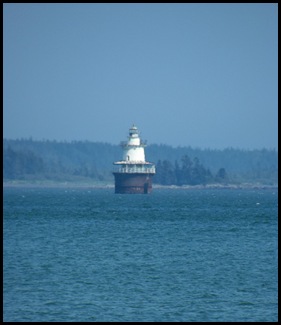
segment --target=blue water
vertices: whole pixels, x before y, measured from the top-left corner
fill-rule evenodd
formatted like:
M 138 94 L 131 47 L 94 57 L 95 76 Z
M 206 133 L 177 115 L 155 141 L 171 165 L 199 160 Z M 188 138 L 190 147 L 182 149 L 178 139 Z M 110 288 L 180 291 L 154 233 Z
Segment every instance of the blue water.
M 4 221 L 3 225 L 4 281 L 4 322 L 23 321 L 203 321 L 278 321 L 277 275 L 278 253 L 277 235 L 278 229 L 277 190 L 189 190 L 155 189 L 151 195 L 115 195 L 112 189 L 52 189 L 4 188 Z

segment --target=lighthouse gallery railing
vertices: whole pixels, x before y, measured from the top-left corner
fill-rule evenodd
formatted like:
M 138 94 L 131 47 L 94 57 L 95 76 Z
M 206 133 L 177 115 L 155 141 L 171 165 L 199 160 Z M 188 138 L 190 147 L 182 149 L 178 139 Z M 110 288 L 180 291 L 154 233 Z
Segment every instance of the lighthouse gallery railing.
M 155 168 L 154 166 L 150 167 L 139 167 L 131 166 L 127 166 L 125 167 L 118 167 L 114 168 L 114 172 L 123 173 L 155 173 Z

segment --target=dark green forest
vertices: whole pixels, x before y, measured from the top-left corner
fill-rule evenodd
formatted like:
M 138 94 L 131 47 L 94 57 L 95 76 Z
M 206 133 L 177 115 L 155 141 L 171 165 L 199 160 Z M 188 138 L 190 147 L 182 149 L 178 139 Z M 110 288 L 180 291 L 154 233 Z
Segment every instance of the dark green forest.
M 230 148 L 219 150 L 203 149 L 188 147 L 173 147 L 166 145 L 151 144 L 147 146 L 145 152 L 147 161 L 154 162 L 156 166 L 156 173 L 153 182 L 157 184 L 168 185 L 191 185 L 220 183 L 224 184 L 255 183 L 260 183 L 266 185 L 276 185 L 278 176 L 278 154 L 276 150 L 265 149 L 259 150 L 245 150 Z M 104 182 L 113 183 L 114 179 L 112 174 L 113 162 L 122 159 L 122 150 L 120 146 L 106 143 L 83 141 L 61 142 L 45 140 L 41 141 L 35 141 L 31 139 L 23 139 L 13 140 L 3 139 L 3 181 L 16 180 L 22 180 L 31 181 L 35 180 L 74 181 L 90 180 L 94 182 Z

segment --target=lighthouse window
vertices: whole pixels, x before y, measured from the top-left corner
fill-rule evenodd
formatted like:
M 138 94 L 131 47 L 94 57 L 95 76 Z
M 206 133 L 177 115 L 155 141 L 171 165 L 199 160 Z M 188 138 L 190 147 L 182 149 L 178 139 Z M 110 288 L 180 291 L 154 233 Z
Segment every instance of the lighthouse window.
M 138 134 L 138 131 L 135 129 L 130 129 L 129 134 L 130 136 L 136 134 Z

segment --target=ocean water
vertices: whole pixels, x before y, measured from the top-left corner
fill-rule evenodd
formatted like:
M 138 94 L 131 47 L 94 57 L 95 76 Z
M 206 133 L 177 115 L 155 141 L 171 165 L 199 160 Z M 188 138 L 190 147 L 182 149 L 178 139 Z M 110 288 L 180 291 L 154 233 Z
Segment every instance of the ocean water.
M 3 257 L 3 318 L 5 322 L 70 321 L 221 321 L 278 321 L 278 246 L 277 242 L 278 226 L 278 190 L 192 190 L 156 189 L 149 195 L 121 195 L 113 193 L 113 189 L 25 188 L 4 188 Z

